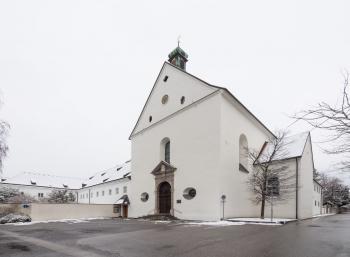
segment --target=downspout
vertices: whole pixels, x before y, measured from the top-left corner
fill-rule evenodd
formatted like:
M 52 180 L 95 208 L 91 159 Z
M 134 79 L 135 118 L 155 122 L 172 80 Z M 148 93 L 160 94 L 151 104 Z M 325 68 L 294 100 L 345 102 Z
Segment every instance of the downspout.
M 90 197 L 91 193 L 90 190 L 92 189 L 89 189 L 89 206 L 90 204 Z
M 297 221 L 298 219 L 298 186 L 299 178 L 298 180 L 299 174 L 298 159 L 297 157 L 296 160 L 296 213 L 295 217 Z

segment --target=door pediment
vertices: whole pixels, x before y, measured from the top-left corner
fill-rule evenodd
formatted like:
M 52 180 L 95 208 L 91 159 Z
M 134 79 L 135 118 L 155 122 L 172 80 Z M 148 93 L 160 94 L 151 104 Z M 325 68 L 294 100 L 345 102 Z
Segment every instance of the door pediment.
M 168 163 L 164 161 L 162 161 L 153 169 L 154 170 L 150 173 L 156 176 L 168 174 L 174 173 L 176 169 L 177 168 Z

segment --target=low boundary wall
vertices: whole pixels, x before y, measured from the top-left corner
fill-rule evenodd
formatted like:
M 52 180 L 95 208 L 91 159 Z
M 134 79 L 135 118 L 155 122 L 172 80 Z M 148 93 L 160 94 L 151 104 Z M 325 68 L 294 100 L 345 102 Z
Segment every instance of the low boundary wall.
M 113 204 L 61 204 L 39 203 L 32 203 L 27 206 L 20 204 L 17 205 L 17 211 L 21 213 L 29 215 L 32 219 L 32 221 L 43 221 L 52 220 L 69 219 L 92 218 L 97 218 L 101 217 L 106 218 L 117 217 L 121 215 L 118 213 L 113 213 Z M 0 209 L 4 205 L 0 204 Z M 11 206 L 15 206 L 13 203 Z

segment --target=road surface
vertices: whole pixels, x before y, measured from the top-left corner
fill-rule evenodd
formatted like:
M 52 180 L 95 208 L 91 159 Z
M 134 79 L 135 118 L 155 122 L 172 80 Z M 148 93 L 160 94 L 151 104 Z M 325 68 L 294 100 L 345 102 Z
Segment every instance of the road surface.
M 194 225 L 183 223 L 168 223 L 134 220 L 96 220 L 83 223 L 43 223 L 23 226 L 7 225 L 0 225 L 0 256 L 9 257 L 29 256 L 42 257 L 64 257 L 68 256 L 91 257 L 109 256 L 118 257 L 215 257 L 312 257 L 350 257 L 350 213 L 331 216 L 295 222 L 282 226 L 253 225 L 214 226 Z

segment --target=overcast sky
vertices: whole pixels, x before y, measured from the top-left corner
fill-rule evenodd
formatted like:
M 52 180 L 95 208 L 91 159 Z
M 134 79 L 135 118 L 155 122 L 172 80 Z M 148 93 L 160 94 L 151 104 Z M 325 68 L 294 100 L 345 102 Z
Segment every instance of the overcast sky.
M 323 100 L 335 104 L 341 94 L 343 78 L 340 71 L 350 68 L 350 4 L 349 0 L 237 1 L 103 1 L 99 0 L 21 1 L 0 1 L 0 87 L 3 103 L 0 118 L 10 122 L 9 155 L 4 164 L 4 176 L 10 176 L 25 171 L 80 177 L 87 177 L 91 174 L 125 161 L 131 158 L 129 135 L 152 87 L 158 73 L 169 52 L 177 46 L 177 37 L 181 34 L 181 46 L 189 55 L 187 71 L 213 84 L 226 87 L 272 130 L 285 128 L 293 121 L 287 116 Z M 316 168 L 320 170 L 332 170 L 338 157 L 324 155 L 320 149 L 328 145 L 316 143 L 322 139 L 322 133 L 314 130 L 312 134 Z M 309 128 L 303 124 L 297 123 L 290 127 L 292 134 Z

